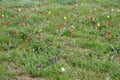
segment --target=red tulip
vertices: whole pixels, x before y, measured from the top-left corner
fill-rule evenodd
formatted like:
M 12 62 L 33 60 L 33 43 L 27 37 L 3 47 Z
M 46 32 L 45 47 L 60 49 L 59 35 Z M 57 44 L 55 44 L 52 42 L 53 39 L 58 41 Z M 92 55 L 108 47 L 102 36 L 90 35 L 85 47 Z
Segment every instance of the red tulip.
M 22 17 L 25 19 L 28 17 L 24 16 Z
M 10 23 L 7 21 L 6 24 L 7 25 Z
M 13 30 L 13 34 L 16 34 L 16 30 Z
M 13 8 L 13 6 L 9 6 L 9 8 Z
M 28 39 L 27 40 L 26 38 L 25 43 L 28 43 Z
M 32 34 L 30 37 L 30 40 L 34 39 L 33 38 Z
M 72 10 L 70 9 L 66 10 L 69 12 L 72 12 Z
M 14 16 L 11 17 L 14 18 Z
M 10 34 L 8 34 L 7 37 L 10 38 Z
M 61 28 L 61 26 L 59 24 L 57 28 L 59 31 Z
M 77 17 L 80 17 L 80 14 L 78 14 Z
M 65 20 L 66 24 L 69 24 L 69 20 Z
M 68 32 L 71 36 L 72 33 L 72 30 L 68 30 Z
M 86 16 L 85 15 L 86 19 L 90 18 L 87 16 Z
M 1 22 L 2 25 L 4 25 L 4 22 Z
M 110 22 L 106 22 L 107 26 L 108 25 L 112 24 Z
M 107 36 L 110 35 L 110 31 L 106 31 L 105 33 Z
M 103 26 L 103 22 L 100 22 L 100 25 Z
M 21 21 L 20 26 L 24 26 L 24 25 Z
M 39 35 L 41 34 L 37 35 L 37 39 L 41 39 L 41 35 Z

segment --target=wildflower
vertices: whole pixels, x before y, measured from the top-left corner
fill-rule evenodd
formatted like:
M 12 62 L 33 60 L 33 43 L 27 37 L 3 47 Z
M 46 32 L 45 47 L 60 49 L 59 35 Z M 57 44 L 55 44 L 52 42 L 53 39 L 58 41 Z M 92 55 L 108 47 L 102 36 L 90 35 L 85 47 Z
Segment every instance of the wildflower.
M 22 17 L 25 19 L 28 17 L 24 16 Z
M 36 64 L 36 68 L 40 68 L 41 66 L 41 64 Z
M 65 21 L 67 19 L 65 15 L 64 17 Z
M 10 38 L 10 34 L 8 34 L 7 37 Z
M 61 69 L 63 73 L 65 70 L 65 68 L 63 67 Z
M 16 34 L 16 30 L 14 28 L 13 33 L 14 34 Z

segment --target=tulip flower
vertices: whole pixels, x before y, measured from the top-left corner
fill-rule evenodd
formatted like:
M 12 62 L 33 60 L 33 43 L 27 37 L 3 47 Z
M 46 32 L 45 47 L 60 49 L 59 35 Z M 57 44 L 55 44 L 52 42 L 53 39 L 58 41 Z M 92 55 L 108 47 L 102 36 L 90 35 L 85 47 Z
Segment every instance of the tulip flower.
M 32 34 L 31 36 L 30 34 L 30 40 L 34 39 L 33 38 Z
M 14 34 L 16 34 L 16 30 L 14 28 L 13 33 Z
M 7 25 L 10 23 L 7 21 L 6 24 Z
M 41 35 L 39 35 L 41 34 L 37 35 L 37 39 L 41 39 Z
M 10 34 L 9 34 L 7 36 L 10 40 Z
M 110 18 L 108 15 L 107 18 Z
M 4 17 L 4 14 L 2 14 L 2 17 Z
M 26 38 L 25 43 L 28 43 L 28 39 L 27 40 Z
M 61 26 L 58 26 L 57 29 L 60 30 L 61 30 Z
M 106 22 L 107 26 L 108 25 L 112 24 L 110 22 Z
M 1 22 L 2 25 L 4 25 L 4 22 Z
M 71 36 L 72 33 L 72 30 L 68 30 L 68 32 Z
M 28 17 L 24 16 L 22 17 L 25 19 Z
M 118 13 L 120 13 L 120 10 L 118 10 Z
M 64 17 L 65 21 L 67 18 L 65 15 Z
M 49 14 L 51 14 L 50 10 L 48 13 Z
M 21 10 L 19 7 L 18 11 L 20 12 Z

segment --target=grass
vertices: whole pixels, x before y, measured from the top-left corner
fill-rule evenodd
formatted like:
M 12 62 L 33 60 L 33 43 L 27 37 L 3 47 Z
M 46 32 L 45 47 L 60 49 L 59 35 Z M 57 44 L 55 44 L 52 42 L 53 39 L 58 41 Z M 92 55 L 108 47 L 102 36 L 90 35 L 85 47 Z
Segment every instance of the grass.
M 13 1 L 7 0 L 1 0 L 0 3 L 0 65 L 0 79 L 3 80 L 34 80 L 119 80 L 120 78 L 120 22 L 119 24 L 120 18 L 120 9 L 119 0 L 112 1 L 108 0 L 50 0 L 11 0 Z

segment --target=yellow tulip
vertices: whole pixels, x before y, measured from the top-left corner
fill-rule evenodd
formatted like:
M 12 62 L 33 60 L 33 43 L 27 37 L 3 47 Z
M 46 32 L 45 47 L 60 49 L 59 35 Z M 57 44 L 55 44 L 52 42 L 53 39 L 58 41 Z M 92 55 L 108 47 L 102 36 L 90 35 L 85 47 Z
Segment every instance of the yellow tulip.
M 67 19 L 65 15 L 64 17 L 65 21 Z
M 117 11 L 120 13 L 120 10 Z
M 19 7 L 18 11 L 20 12 L 21 10 Z
M 49 14 L 51 14 L 50 10 L 48 13 Z
M 98 23 L 98 26 L 100 26 L 100 23 Z
M 107 18 L 110 18 L 108 15 Z
M 4 17 L 4 14 L 2 14 L 2 17 Z

